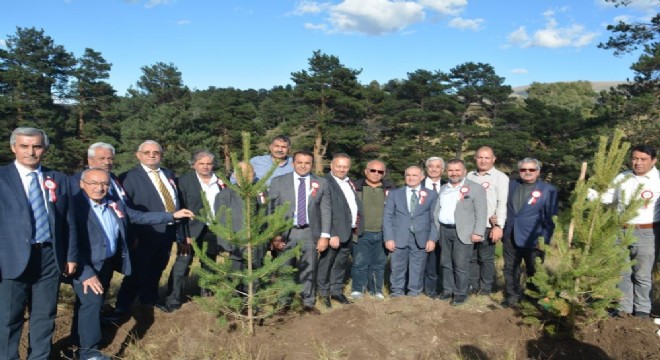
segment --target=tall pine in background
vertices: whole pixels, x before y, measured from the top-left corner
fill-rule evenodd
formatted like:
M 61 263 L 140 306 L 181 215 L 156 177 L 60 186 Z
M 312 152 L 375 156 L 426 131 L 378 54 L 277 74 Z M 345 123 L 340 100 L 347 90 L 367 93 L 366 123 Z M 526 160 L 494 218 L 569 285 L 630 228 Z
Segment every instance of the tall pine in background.
M 570 200 L 571 208 L 560 218 L 554 218 L 557 225 L 552 245 L 541 245 L 546 254 L 544 264 L 540 264 L 531 280 L 538 288 L 538 292 L 527 289 L 526 294 L 535 299 L 535 303 L 523 303 L 523 312 L 528 322 L 544 322 L 548 331 L 552 333 L 563 332 L 573 335 L 580 327 L 607 317 L 609 309 L 615 309 L 622 295 L 617 288 L 622 272 L 631 267 L 628 247 L 635 241 L 631 232 L 622 232 L 623 226 L 633 218 L 642 204 L 639 195 L 632 194 L 633 202 L 621 213 L 615 205 L 605 205 L 601 203 L 602 196 L 609 188 L 616 188 L 619 184 L 611 183 L 621 169 L 622 164 L 626 158 L 630 144 L 622 141 L 623 133 L 617 130 L 608 148 L 608 139 L 601 136 L 599 148 L 593 159 L 592 171 L 587 180 L 582 179 L 578 181 Z M 572 238 L 568 235 L 572 221 L 574 230 Z M 590 189 L 595 190 L 599 195 L 589 196 Z
M 268 214 L 265 206 L 257 206 L 259 198 L 265 198 L 266 181 L 274 171 L 276 165 L 256 183 L 251 182 L 239 166 L 236 154 L 232 152 L 231 157 L 237 181 L 241 186 L 230 183 L 222 173 L 217 175 L 229 188 L 221 191 L 235 191 L 242 200 L 243 225 L 239 231 L 233 231 L 232 209 L 221 205 L 214 216 L 210 216 L 210 206 L 202 195 L 205 204 L 201 216 L 208 224 L 210 231 L 242 251 L 246 267 L 242 270 L 233 269 L 231 261 L 226 258 L 219 263 L 206 256 L 206 249 L 201 249 L 193 242 L 194 251 L 209 269 L 197 268 L 200 279 L 199 284 L 201 288 L 209 289 L 214 296 L 198 298 L 203 307 L 217 315 L 221 323 L 225 324 L 229 321 L 237 321 L 247 326 L 248 333 L 253 334 L 255 321 L 271 316 L 283 306 L 279 301 L 285 294 L 299 292 L 301 287 L 295 283 L 293 277 L 296 271 L 287 261 L 300 252 L 299 247 L 281 253 L 275 258 L 265 255 L 262 267 L 253 268 L 254 259 L 270 241 L 290 228 L 292 223 L 286 220 L 287 206 L 278 206 L 272 213 Z M 243 142 L 243 161 L 248 163 L 250 155 L 250 135 L 246 132 L 242 133 Z

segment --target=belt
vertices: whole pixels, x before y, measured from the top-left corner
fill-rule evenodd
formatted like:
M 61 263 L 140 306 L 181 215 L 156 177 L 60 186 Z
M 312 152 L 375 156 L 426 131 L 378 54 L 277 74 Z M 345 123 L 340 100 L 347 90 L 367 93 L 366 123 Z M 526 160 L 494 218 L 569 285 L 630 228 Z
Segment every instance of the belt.
M 294 226 L 293 229 L 304 229 L 309 228 L 309 224 L 305 224 L 307 225 L 298 226 Z
M 52 243 L 50 242 L 43 242 L 41 243 L 37 243 L 31 244 L 31 248 L 39 250 L 39 249 L 52 247 Z
M 441 223 L 440 225 L 447 228 L 454 229 L 456 228 L 456 225 L 454 224 L 445 224 Z
M 623 228 L 626 229 L 630 228 L 635 229 L 651 229 L 656 227 L 660 227 L 660 222 L 654 222 L 656 223 L 638 224 L 627 224 L 623 225 Z

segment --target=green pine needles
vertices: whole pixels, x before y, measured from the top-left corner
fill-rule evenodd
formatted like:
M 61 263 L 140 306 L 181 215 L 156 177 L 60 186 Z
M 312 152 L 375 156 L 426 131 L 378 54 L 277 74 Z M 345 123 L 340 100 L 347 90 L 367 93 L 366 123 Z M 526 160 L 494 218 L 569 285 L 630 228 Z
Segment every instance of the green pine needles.
M 293 224 L 285 218 L 287 206 L 280 206 L 269 213 L 267 206 L 266 181 L 278 165 L 274 165 L 266 175 L 255 184 L 250 173 L 240 166 L 235 154 L 231 154 L 237 184 L 231 184 L 223 175 L 217 175 L 228 187 L 221 191 L 234 191 L 242 213 L 242 222 L 235 221 L 234 217 L 241 214 L 234 214 L 236 207 L 223 204 L 213 217 L 210 206 L 203 195 L 204 207 L 199 218 L 208 224 L 210 231 L 226 242 L 233 251 L 219 262 L 206 256 L 206 243 L 203 250 L 193 241 L 195 252 L 204 266 L 196 269 L 199 276 L 199 284 L 201 288 L 210 290 L 213 296 L 195 298 L 205 309 L 217 315 L 221 324 L 233 323 L 243 325 L 250 334 L 254 334 L 254 323 L 271 316 L 283 306 L 281 299 L 288 294 L 299 292 L 302 287 L 294 282 L 294 276 L 297 270 L 288 264 L 288 260 L 299 253 L 300 249 L 296 248 L 279 254 L 276 258 L 264 255 L 271 239 L 289 229 Z M 243 162 L 248 164 L 250 144 L 250 134 L 243 132 Z
M 634 241 L 631 232 L 623 233 L 622 228 L 637 212 L 642 203 L 639 194 L 632 194 L 634 199 L 622 212 L 614 205 L 606 205 L 601 202 L 604 193 L 619 185 L 612 182 L 620 171 L 627 155 L 630 144 L 622 141 L 623 133 L 617 130 L 609 146 L 607 137 L 601 137 L 598 151 L 593 160 L 592 171 L 587 179 L 579 179 L 570 200 L 572 206 L 559 217 L 555 217 L 556 228 L 551 245 L 542 245 L 545 255 L 545 263 L 538 265 L 535 275 L 530 279 L 538 288 L 538 292 L 528 289 L 525 293 L 535 300 L 522 304 L 526 322 L 535 323 L 543 322 L 547 331 L 551 333 L 564 332 L 573 336 L 576 330 L 606 317 L 609 310 L 615 309 L 622 295 L 617 288 L 623 271 L 632 265 L 629 255 L 629 247 Z M 596 190 L 597 198 L 588 195 Z

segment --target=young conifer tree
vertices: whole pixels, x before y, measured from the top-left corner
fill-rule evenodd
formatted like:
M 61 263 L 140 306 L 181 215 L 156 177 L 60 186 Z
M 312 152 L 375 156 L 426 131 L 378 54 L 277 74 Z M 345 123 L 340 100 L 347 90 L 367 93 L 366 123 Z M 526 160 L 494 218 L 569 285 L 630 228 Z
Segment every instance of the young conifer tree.
M 298 254 L 300 249 L 296 248 L 279 254 L 276 258 L 263 256 L 263 266 L 256 266 L 259 261 L 255 258 L 263 255 L 270 240 L 289 229 L 293 224 L 286 220 L 287 206 L 279 206 L 269 213 L 267 205 L 266 181 L 274 171 L 277 165 L 273 166 L 265 176 L 256 183 L 252 182 L 249 175 L 240 167 L 235 154 L 231 154 L 237 184 L 233 184 L 222 175 L 217 175 L 226 186 L 222 191 L 233 191 L 240 197 L 242 204 L 243 223 L 237 231 L 233 225 L 232 209 L 222 204 L 216 211 L 215 216 L 211 216 L 210 206 L 203 195 L 204 207 L 199 218 L 208 223 L 209 230 L 236 249 L 233 253 L 243 257 L 243 269 L 234 268 L 229 257 L 218 262 L 206 256 L 206 249 L 201 249 L 193 242 L 195 252 L 208 269 L 197 268 L 200 287 L 210 290 L 213 296 L 197 298 L 204 308 L 216 314 L 222 324 L 236 321 L 245 326 L 250 334 L 254 334 L 254 321 L 259 321 L 272 315 L 283 306 L 279 301 L 284 294 L 299 292 L 301 288 L 293 279 L 296 269 L 288 265 L 287 261 Z M 250 134 L 243 132 L 243 161 L 249 164 Z
M 601 198 L 606 191 L 619 186 L 612 181 L 620 171 L 627 155 L 630 144 L 622 141 L 623 133 L 617 131 L 608 147 L 608 137 L 601 137 L 599 148 L 593 159 L 592 171 L 588 178 L 579 180 L 570 199 L 571 207 L 559 217 L 555 217 L 556 228 L 551 245 L 541 245 L 545 253 L 545 263 L 538 265 L 535 275 L 530 279 L 537 287 L 539 292 L 527 289 L 526 294 L 534 300 L 523 304 L 523 314 L 527 316 L 526 321 L 534 323 L 544 322 L 549 333 L 566 332 L 572 336 L 580 327 L 602 319 L 608 315 L 608 310 L 615 309 L 622 294 L 617 288 L 623 271 L 630 268 L 629 246 L 634 242 L 631 232 L 622 232 L 623 227 L 636 215 L 642 201 L 633 201 L 621 213 L 616 206 L 601 204 Z M 574 230 L 572 240 L 568 235 L 571 222 Z M 632 194 L 632 199 L 640 199 L 639 194 Z M 595 196 L 589 196 L 589 192 L 599 194 Z

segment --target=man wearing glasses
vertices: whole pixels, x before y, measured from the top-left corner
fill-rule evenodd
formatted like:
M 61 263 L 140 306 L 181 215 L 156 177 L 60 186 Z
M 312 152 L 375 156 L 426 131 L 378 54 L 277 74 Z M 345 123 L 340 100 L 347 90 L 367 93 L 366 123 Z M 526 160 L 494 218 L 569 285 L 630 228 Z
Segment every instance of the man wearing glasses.
M 558 209 L 557 196 L 557 191 L 555 187 L 539 179 L 541 167 L 540 161 L 533 158 L 525 158 L 518 163 L 519 179 L 510 181 L 507 202 L 507 213 L 503 236 L 504 258 L 505 263 L 504 270 L 506 297 L 503 305 L 507 307 L 517 307 L 523 292 L 520 282 L 520 266 L 524 259 L 525 263 L 527 278 L 531 278 L 535 272 L 535 261 L 537 257 L 543 258 L 543 253 L 540 249 L 538 241 L 541 236 L 544 240 L 545 244 L 549 244 L 555 227 L 552 217 L 557 214 Z M 534 288 L 533 284 L 528 281 L 527 288 Z
M 387 252 L 383 245 L 382 220 L 383 220 L 384 204 L 390 191 L 396 188 L 393 182 L 383 178 L 386 172 L 386 165 L 382 161 L 373 160 L 368 162 L 364 172 L 366 178 L 357 180 L 355 184 L 357 195 L 362 203 L 363 211 L 361 220 L 363 224 L 359 232 L 352 251 L 353 261 L 352 271 L 351 298 L 357 299 L 362 297 L 365 289 L 373 296 L 378 299 L 385 299 L 382 291 L 384 280 L 384 272 L 387 260 Z

